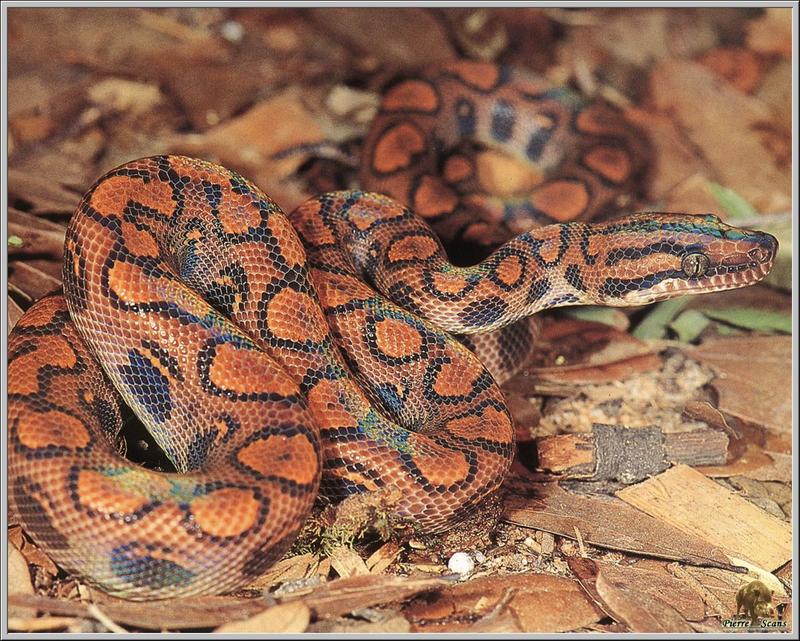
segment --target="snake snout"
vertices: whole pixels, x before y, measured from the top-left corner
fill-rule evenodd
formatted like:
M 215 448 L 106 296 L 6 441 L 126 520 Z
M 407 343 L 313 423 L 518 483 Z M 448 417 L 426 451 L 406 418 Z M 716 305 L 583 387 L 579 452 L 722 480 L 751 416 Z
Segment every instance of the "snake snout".
M 773 236 L 766 233 L 759 233 L 755 240 L 758 244 L 747 252 L 748 256 L 753 260 L 760 264 L 771 264 L 774 260 L 778 247 L 778 240 Z

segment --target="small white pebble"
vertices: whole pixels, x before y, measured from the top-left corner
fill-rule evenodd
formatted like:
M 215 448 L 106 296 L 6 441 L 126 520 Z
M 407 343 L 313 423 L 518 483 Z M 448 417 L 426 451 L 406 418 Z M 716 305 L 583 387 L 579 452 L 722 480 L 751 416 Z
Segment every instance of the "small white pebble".
M 448 562 L 448 569 L 463 578 L 474 570 L 475 565 L 473 560 L 466 552 L 457 552 L 451 556 Z
M 474 556 L 477 563 L 483 563 L 487 560 L 486 559 L 485 555 L 481 552 L 480 551 L 476 551 Z
M 240 42 L 244 36 L 244 28 L 239 22 L 233 21 L 227 21 L 221 25 L 220 32 L 223 38 L 231 42 L 236 43 Z

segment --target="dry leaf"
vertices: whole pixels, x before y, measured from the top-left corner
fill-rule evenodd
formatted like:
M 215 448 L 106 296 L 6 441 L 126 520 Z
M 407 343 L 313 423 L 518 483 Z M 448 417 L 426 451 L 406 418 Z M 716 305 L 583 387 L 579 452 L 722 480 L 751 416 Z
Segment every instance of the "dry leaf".
M 244 619 L 264 609 L 264 602 L 256 599 L 240 599 L 232 597 L 220 597 L 204 596 L 144 603 L 126 601 L 97 594 L 98 602 L 104 614 L 118 624 L 133 626 L 141 629 L 158 631 L 176 629 L 214 628 L 228 621 Z M 78 602 L 31 595 L 9 596 L 9 604 L 36 609 L 41 612 L 59 615 L 92 618 L 88 604 Z
M 185 153 L 205 156 L 212 155 L 222 164 L 236 169 L 254 182 L 289 212 L 308 196 L 296 187 L 292 188 L 286 181 L 309 156 L 308 150 L 327 141 L 319 118 L 306 107 L 307 93 L 298 87 L 293 87 L 269 99 L 259 103 L 240 116 L 214 127 L 201 135 L 195 134 L 175 139 L 175 147 Z
M 596 580 L 597 593 L 613 612 L 615 617 L 625 622 L 631 631 L 641 633 L 692 632 L 691 628 L 683 617 L 671 606 L 650 590 L 643 590 L 639 581 L 632 582 L 630 577 L 626 572 L 609 565 L 601 565 Z
M 309 607 L 314 617 L 321 618 L 343 615 L 358 609 L 405 599 L 417 593 L 430 591 L 447 584 L 445 580 L 437 578 L 419 578 L 369 574 L 335 580 L 322 585 L 309 594 L 298 597 L 287 597 L 284 602 L 297 598 Z
M 575 527 L 579 529 L 585 542 L 592 545 L 644 555 L 676 560 L 691 564 L 730 567 L 729 561 L 720 549 L 695 536 L 683 533 L 678 529 L 629 506 L 621 502 L 599 497 L 589 498 L 565 491 L 553 483 L 540 484 L 528 483 L 519 488 L 530 495 L 514 495 L 507 498 L 503 517 L 505 521 L 525 527 L 548 531 L 571 539 L 575 539 Z
M 792 9 L 788 7 L 782 8 L 767 8 L 763 16 L 752 21 L 749 25 L 747 39 L 747 46 L 761 54 L 775 54 L 782 55 L 786 60 L 791 60 L 792 52 Z
M 403 549 L 396 543 L 389 541 L 382 546 L 377 550 L 366 560 L 366 564 L 371 574 L 380 574 L 386 570 L 398 557 Z
M 762 79 L 762 64 L 759 59 L 751 50 L 739 47 L 717 47 L 706 52 L 699 61 L 704 65 L 726 80 L 737 89 L 745 93 L 752 93 L 756 90 Z
M 443 590 L 432 599 L 417 600 L 403 611 L 412 624 L 412 630 L 416 632 L 472 632 L 470 620 L 489 614 L 505 598 L 515 629 L 502 631 L 525 632 L 559 632 L 578 629 L 599 620 L 601 615 L 587 599 L 577 583 L 566 578 L 542 574 L 527 573 L 512 575 L 485 577 L 457 585 Z M 500 623 L 504 628 L 507 622 L 501 619 Z M 488 625 L 490 631 L 501 631 Z
M 225 623 L 214 630 L 215 633 L 252 633 L 297 634 L 305 631 L 310 621 L 310 611 L 302 602 L 291 602 L 274 606 L 256 614 L 246 619 Z
M 319 27 L 350 43 L 362 52 L 375 57 L 394 67 L 417 68 L 427 64 L 449 60 L 456 57 L 456 53 L 450 45 L 441 25 L 429 10 L 422 8 L 349 8 L 309 8 L 309 15 Z
M 650 87 L 656 109 L 672 116 L 709 165 L 711 172 L 723 184 L 732 188 L 759 210 L 767 212 L 783 211 L 791 206 L 790 172 L 777 166 L 776 159 L 764 145 L 761 132 L 770 128 L 773 118 L 771 111 L 756 98 L 742 94 L 711 71 L 698 63 L 673 59 L 660 64 L 651 72 Z
M 24 312 L 14 300 L 9 296 L 7 296 L 7 309 L 8 331 L 9 335 L 17 322 Z
M 791 431 L 792 404 L 791 377 L 792 336 L 744 336 L 710 341 L 698 347 L 685 346 L 681 348 L 691 357 L 713 368 L 720 375 L 712 382 L 719 395 L 718 409 L 722 412 L 780 433 Z

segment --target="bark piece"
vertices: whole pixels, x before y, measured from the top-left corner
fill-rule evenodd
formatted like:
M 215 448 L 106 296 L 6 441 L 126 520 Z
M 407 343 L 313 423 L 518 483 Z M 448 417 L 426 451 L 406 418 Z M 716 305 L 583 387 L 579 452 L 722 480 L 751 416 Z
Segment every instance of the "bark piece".
M 699 537 L 712 545 L 721 547 L 733 559 L 742 559 L 772 572 L 792 558 L 792 546 L 791 527 L 743 498 L 727 490 L 694 469 L 681 464 L 645 482 L 617 491 L 617 496 L 642 511 L 685 533 Z
M 565 491 L 553 483 L 527 483 L 519 489 L 528 495 L 513 495 L 507 498 L 503 517 L 505 521 L 522 526 L 546 531 L 575 540 L 575 527 L 580 530 L 585 543 L 600 547 L 660 558 L 675 560 L 696 565 L 733 569 L 722 550 L 693 535 L 684 532 L 623 503 L 609 498 L 589 498 Z
M 716 430 L 697 430 L 686 432 L 664 434 L 656 427 L 632 428 L 595 424 L 591 433 L 570 434 L 545 437 L 537 441 L 539 468 L 562 475 L 566 478 L 579 478 L 596 481 L 617 480 L 627 484 L 641 480 L 666 469 L 670 462 L 694 465 L 725 463 L 729 437 Z

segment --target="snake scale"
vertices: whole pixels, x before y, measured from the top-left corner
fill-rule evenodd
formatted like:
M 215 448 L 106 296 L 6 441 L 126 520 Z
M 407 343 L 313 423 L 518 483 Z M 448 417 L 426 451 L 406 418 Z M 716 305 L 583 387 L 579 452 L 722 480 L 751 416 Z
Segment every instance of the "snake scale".
M 85 193 L 66 231 L 63 290 L 37 301 L 20 319 L 9 338 L 8 399 L 9 504 L 12 516 L 59 565 L 112 595 L 139 600 L 231 591 L 260 575 L 288 549 L 320 491 L 333 498 L 397 489 L 396 514 L 426 533 L 445 531 L 499 487 L 515 453 L 513 423 L 495 378 L 456 335 L 495 331 L 502 353 L 491 369 L 501 377 L 518 344 L 513 322 L 545 309 L 572 304 L 637 305 L 679 295 L 747 286 L 767 275 L 778 245 L 768 234 L 735 229 L 708 215 L 638 214 L 598 223 L 584 222 L 631 188 L 645 162 L 638 135 L 618 114 L 513 69 L 458 61 L 391 86 L 365 143 L 361 182 L 411 205 L 368 191 L 331 192 L 309 200 L 287 216 L 249 180 L 210 162 L 176 156 L 142 158 L 108 172 Z M 464 138 L 501 147 L 541 172 L 542 180 L 528 196 L 503 199 L 479 192 L 472 155 L 459 146 Z M 133 409 L 178 471 L 166 473 L 135 465 L 118 452 L 123 403 Z M 507 240 L 477 266 L 461 267 L 450 264 L 430 223 L 447 238 Z

